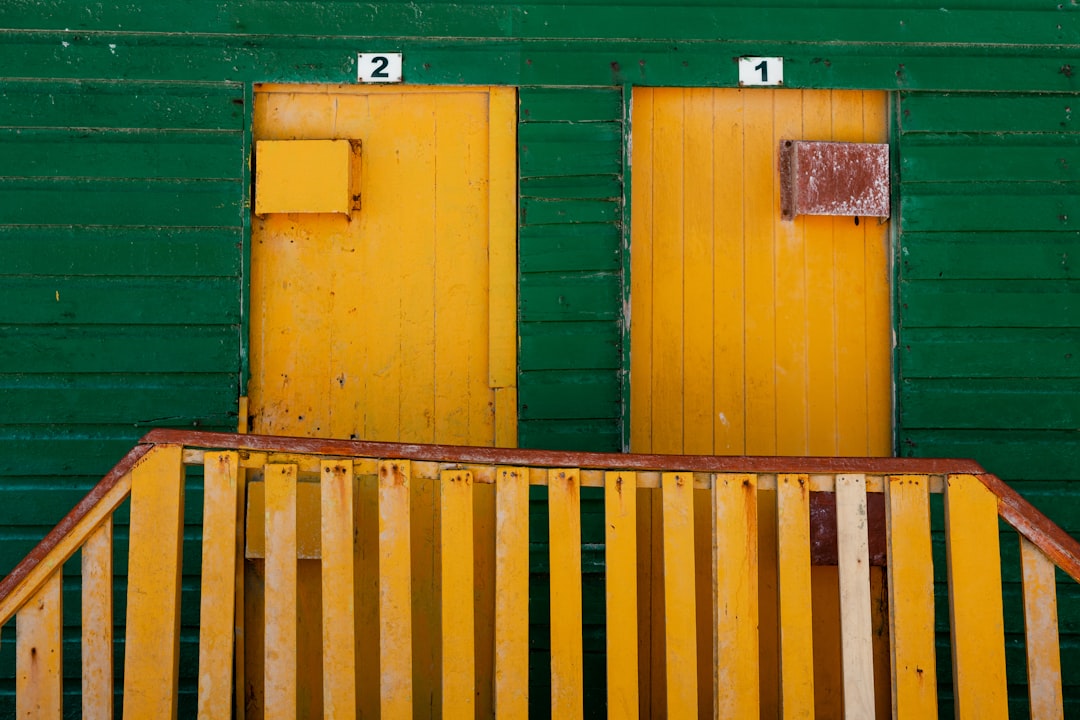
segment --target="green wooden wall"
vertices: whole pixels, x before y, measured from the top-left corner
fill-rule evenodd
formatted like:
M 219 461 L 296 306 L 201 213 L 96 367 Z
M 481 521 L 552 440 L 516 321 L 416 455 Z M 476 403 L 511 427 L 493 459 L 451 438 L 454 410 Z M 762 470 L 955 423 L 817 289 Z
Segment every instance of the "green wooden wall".
M 626 381 L 627 103 L 634 85 L 729 86 L 736 84 L 736 56 L 783 55 L 787 87 L 894 90 L 897 454 L 971 456 L 1013 484 L 1071 532 L 1080 532 L 1080 310 L 1077 306 L 1080 138 L 1071 116 L 1080 109 L 1080 5 L 1030 0 L 768 2 L 631 0 L 627 2 L 344 2 L 340 0 L 191 0 L 153 3 L 4 0 L 0 5 L 0 353 L 0 572 L 6 572 L 150 426 L 232 429 L 245 369 L 243 295 L 249 193 L 246 161 L 252 83 L 267 81 L 352 83 L 357 51 L 404 52 L 406 82 L 519 86 L 520 440 L 523 446 L 618 450 L 625 434 Z M 1061 596 L 1069 715 L 1080 711 L 1080 598 L 1071 587 Z M 1023 706 L 1015 582 L 1007 585 L 1010 679 Z M 0 635 L 0 716 L 10 712 L 12 632 Z M 185 587 L 196 588 L 198 536 L 190 534 Z M 593 587 L 603 584 L 596 538 L 585 549 Z M 590 647 L 602 647 L 602 608 L 595 608 Z M 196 617 L 185 617 L 185 657 L 192 658 Z M 542 686 L 543 632 L 535 639 L 536 681 Z M 188 519 L 199 516 L 198 479 L 192 478 Z M 545 537 L 537 530 L 535 571 L 542 577 Z

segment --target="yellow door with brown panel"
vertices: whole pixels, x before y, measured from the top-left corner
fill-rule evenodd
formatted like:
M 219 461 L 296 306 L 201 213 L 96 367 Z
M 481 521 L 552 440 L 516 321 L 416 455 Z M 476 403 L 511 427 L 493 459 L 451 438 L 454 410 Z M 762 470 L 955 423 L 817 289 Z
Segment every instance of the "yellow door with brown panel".
M 256 87 L 253 132 L 255 147 L 255 208 L 251 252 L 249 425 L 254 433 L 388 441 L 501 446 L 516 446 L 516 94 L 513 88 L 463 87 L 261 85 Z M 413 558 L 414 702 L 420 708 L 438 707 L 438 557 Z M 369 522 L 359 529 L 357 603 L 358 629 L 358 702 L 365 715 L 378 713 L 378 617 L 364 608 L 377 608 L 376 525 Z M 301 646 L 299 716 L 321 715 L 317 549 L 301 557 L 299 610 Z M 438 533 L 436 488 L 416 480 L 411 497 L 414 533 Z M 490 684 L 491 642 L 484 642 L 494 607 L 493 588 L 479 588 L 477 677 Z M 261 678 L 262 639 L 250 637 L 258 622 L 248 622 L 247 677 Z M 247 616 L 261 613 L 258 559 L 248 573 Z M 357 479 L 358 513 L 374 512 L 374 478 Z M 481 548 L 494 547 L 494 529 L 478 524 L 474 531 Z M 249 711 L 261 717 L 261 687 L 247 687 Z M 307 528 L 301 512 L 299 533 L 318 548 L 318 527 Z M 300 505 L 317 484 L 298 482 Z M 480 487 L 476 502 L 494 504 Z M 491 696 L 480 688 L 481 710 Z M 476 563 L 494 562 L 480 552 Z
M 888 224 L 876 218 L 798 216 L 793 220 L 782 219 L 778 149 L 782 140 L 888 142 L 888 96 L 877 92 L 722 89 L 634 89 L 632 112 L 632 185 L 630 435 L 633 452 L 744 455 L 888 456 L 892 453 L 891 344 Z M 838 589 L 835 568 L 815 568 L 813 604 L 817 716 L 839 717 L 840 682 Z M 776 717 L 778 710 L 775 564 L 775 512 L 761 507 L 761 653 L 762 717 Z M 887 638 L 882 634 L 875 650 L 879 713 L 888 714 Z M 709 614 L 699 620 L 703 673 L 712 667 Z M 662 708 L 663 666 L 650 668 L 653 692 L 645 693 L 653 711 Z M 643 531 L 659 523 L 659 507 L 643 497 Z M 712 677 L 700 677 L 702 708 L 711 708 Z M 696 551 L 705 568 L 711 556 L 704 527 Z M 649 628 L 663 628 L 655 621 L 642 623 L 644 644 L 663 642 Z M 663 619 L 663 608 L 645 608 L 645 617 Z M 875 572 L 876 599 L 884 599 L 880 572 Z M 708 577 L 703 577 L 699 598 L 709 597 Z M 656 552 L 649 564 L 659 569 L 662 561 Z M 884 615 L 874 613 L 883 634 Z

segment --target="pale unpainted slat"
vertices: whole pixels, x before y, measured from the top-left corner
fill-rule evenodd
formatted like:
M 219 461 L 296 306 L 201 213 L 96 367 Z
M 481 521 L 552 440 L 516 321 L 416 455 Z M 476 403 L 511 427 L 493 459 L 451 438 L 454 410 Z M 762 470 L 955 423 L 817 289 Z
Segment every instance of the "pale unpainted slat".
M 578 471 L 574 469 L 550 470 L 548 476 L 550 579 L 551 684 L 552 717 L 569 720 L 583 717 L 583 660 L 580 491 Z
M 240 483 L 239 459 L 236 452 L 207 452 L 204 457 L 204 489 L 199 661 L 199 718 L 211 719 L 229 716 L 233 700 L 233 657 L 235 624 L 234 620 L 237 561 L 237 525 Z
M 637 489 L 635 473 L 608 472 L 605 478 L 605 518 L 606 622 L 611 631 L 606 634 L 607 663 L 608 719 L 638 718 L 639 706 L 638 654 L 637 549 Z
M 295 717 L 297 710 L 297 516 L 296 488 L 297 470 L 295 465 L 271 464 L 265 467 L 265 610 L 264 679 L 265 717 L 271 720 Z
M 748 474 L 723 474 L 715 477 L 713 497 L 715 515 L 713 520 L 714 546 L 713 573 L 715 585 L 714 598 L 716 618 L 716 635 L 714 655 L 714 666 L 716 670 L 714 715 L 718 718 L 748 719 L 760 716 L 759 681 L 758 539 L 757 476 Z
M 694 555 L 693 490 L 692 474 L 664 473 L 662 480 L 664 591 L 667 716 L 672 718 L 693 717 L 697 716 L 697 669 Z
M 82 703 L 83 717 L 110 720 L 113 716 L 113 520 L 110 516 L 90 535 L 82 549 Z
M 353 463 L 348 460 L 327 460 L 322 462 L 321 487 L 321 546 L 322 556 L 321 579 L 323 670 L 323 716 L 328 719 L 341 720 L 356 717 L 356 659 L 354 593 L 354 496 Z
M 811 596 L 809 515 L 809 484 L 806 475 L 782 474 L 777 476 L 778 597 L 780 629 L 780 663 L 781 715 L 783 719 L 812 717 L 814 709 L 813 622 Z
M 413 716 L 411 587 L 410 535 L 410 463 L 406 461 L 384 461 L 379 464 L 378 489 L 379 540 L 380 696 L 381 717 L 387 720 L 408 720 Z
M 872 718 L 875 711 L 871 606 L 866 487 L 865 475 L 842 475 L 836 477 L 836 511 L 841 621 L 844 712 L 846 718 Z
M 474 610 L 473 517 L 473 487 L 471 473 L 464 471 L 443 471 L 440 484 L 441 518 L 440 532 L 441 554 L 442 670 L 442 709 L 444 718 L 471 718 L 475 715 Z
M 59 720 L 62 715 L 62 569 L 58 568 L 18 613 L 16 617 L 16 712 L 18 717 Z
M 528 712 L 528 659 L 529 547 L 529 501 L 528 470 L 524 468 L 499 467 L 496 474 L 496 519 L 495 574 L 496 591 L 495 622 L 495 676 L 494 680 L 495 710 L 498 715 L 506 717 L 526 717 Z
M 158 445 L 132 469 L 131 507 L 125 652 L 123 716 L 127 718 L 164 720 L 176 717 L 179 652 L 180 592 L 182 549 L 184 475 L 181 446 L 175 445 Z
M 1008 697 L 1006 677 L 997 502 L 996 496 L 973 475 L 950 475 L 946 482 L 945 504 L 946 518 L 946 545 L 948 568 L 954 687 L 957 720 L 989 720 L 1008 717 Z
M 930 479 L 924 475 L 889 476 L 886 486 L 888 591 L 889 595 L 893 717 L 938 717 L 934 617 L 934 586 L 929 503 Z
M 1028 690 L 1032 720 L 1053 720 L 1063 718 L 1063 697 L 1056 590 L 1056 569 L 1054 563 L 1036 546 L 1025 537 L 1019 536 L 1023 579 L 1024 610 L 1027 651 Z

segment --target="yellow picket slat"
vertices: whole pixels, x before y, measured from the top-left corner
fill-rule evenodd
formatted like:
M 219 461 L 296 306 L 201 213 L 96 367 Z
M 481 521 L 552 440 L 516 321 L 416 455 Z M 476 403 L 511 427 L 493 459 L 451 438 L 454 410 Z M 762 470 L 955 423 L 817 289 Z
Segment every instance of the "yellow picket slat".
M 693 520 L 693 473 L 663 473 L 662 480 L 664 578 L 665 606 L 665 634 L 667 716 L 671 718 L 691 718 L 697 716 L 697 659 L 695 609 L 694 529 Z
M 128 571 L 128 601 L 126 621 L 123 716 L 131 720 L 168 720 L 176 717 L 178 672 L 184 477 L 181 445 L 158 445 L 132 469 L 130 536 Z
M 748 720 L 760 716 L 759 686 L 758 537 L 757 476 L 748 474 L 716 475 L 713 487 L 714 518 L 712 524 L 715 552 L 713 564 L 716 637 L 714 660 L 715 678 L 714 717 Z
M 204 494 L 202 560 L 202 586 L 200 614 L 198 716 L 207 720 L 230 716 L 233 700 L 233 675 L 234 621 L 237 555 L 236 548 L 239 493 L 239 460 L 237 452 L 217 452 L 204 455 Z
M 606 633 L 607 665 L 608 719 L 638 718 L 639 708 L 638 653 L 637 552 L 637 486 L 635 473 L 607 472 L 605 476 L 605 517 L 606 623 L 613 631 Z
M 410 543 L 410 486 L 411 464 L 407 461 L 381 461 L 379 465 L 378 490 L 379 542 L 380 678 L 380 715 L 385 720 L 410 720 L 413 712 L 412 659 L 412 606 Z
M 475 685 L 474 646 L 473 489 L 472 473 L 461 470 L 442 471 L 440 484 L 441 520 L 440 540 L 441 546 L 442 689 L 442 709 L 444 718 L 473 718 Z
M 526 717 L 528 713 L 528 653 L 529 553 L 529 475 L 526 468 L 498 467 L 496 474 L 496 512 L 495 583 L 496 588 L 494 698 L 495 712 L 502 717 Z
M 113 520 L 110 516 L 90 535 L 82 549 L 82 703 L 83 717 L 110 720 L 113 716 L 113 624 Z
M 58 568 L 16 615 L 16 716 L 22 718 L 38 718 L 59 720 L 62 716 L 62 569 Z
M 886 497 L 888 588 L 889 595 L 893 717 L 901 718 L 937 717 L 933 568 L 929 508 L 929 479 L 923 475 L 889 476 L 885 486 Z
M 973 475 L 951 475 L 947 478 L 945 499 L 946 521 L 946 546 L 948 567 L 954 686 L 957 720 L 989 720 L 1008 717 L 997 501 L 996 496 Z
M 264 679 L 265 717 L 271 720 L 296 717 L 297 705 L 297 523 L 296 500 L 297 466 L 290 464 L 268 464 L 265 469 L 265 610 Z
M 356 717 L 356 657 L 354 599 L 354 503 L 353 462 L 349 460 L 322 461 L 321 468 L 321 549 L 323 692 L 323 718 L 336 720 Z
M 583 718 L 583 647 L 582 624 L 580 480 L 578 469 L 558 469 L 548 471 L 548 490 L 550 574 L 551 690 L 552 717 L 568 720 Z
M 1056 571 L 1054 563 L 1039 549 L 1025 537 L 1019 536 L 1023 581 L 1025 629 L 1027 652 L 1028 690 L 1031 709 L 1031 717 L 1035 720 L 1059 719 L 1063 717 L 1063 700 L 1056 589 Z
M 813 619 L 810 599 L 811 595 L 809 528 L 809 498 L 810 492 L 808 476 L 799 474 L 782 474 L 777 477 L 777 517 L 778 581 L 780 636 L 781 717 L 785 719 L 814 717 Z
M 839 584 L 841 619 L 844 716 L 852 719 L 873 717 L 875 710 L 869 552 L 867 504 L 865 475 L 840 474 L 835 480 Z

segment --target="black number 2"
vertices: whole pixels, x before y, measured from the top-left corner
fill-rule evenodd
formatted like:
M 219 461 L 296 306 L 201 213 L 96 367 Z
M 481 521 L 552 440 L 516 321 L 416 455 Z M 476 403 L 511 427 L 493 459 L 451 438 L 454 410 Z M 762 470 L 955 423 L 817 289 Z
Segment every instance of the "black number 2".
M 765 83 L 768 82 L 768 64 L 766 60 L 762 60 L 758 65 L 754 66 L 754 70 L 760 71 L 761 77 L 761 82 Z
M 371 78 L 378 78 L 389 79 L 389 74 L 385 71 L 389 64 L 389 59 L 384 56 L 375 56 L 370 60 L 375 67 L 371 74 Z

